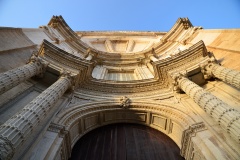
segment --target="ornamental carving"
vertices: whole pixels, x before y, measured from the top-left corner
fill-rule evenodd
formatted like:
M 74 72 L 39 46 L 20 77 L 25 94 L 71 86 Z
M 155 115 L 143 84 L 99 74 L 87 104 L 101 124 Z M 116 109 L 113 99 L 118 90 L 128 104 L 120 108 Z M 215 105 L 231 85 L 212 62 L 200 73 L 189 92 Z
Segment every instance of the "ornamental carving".
M 197 132 L 199 132 L 205 130 L 206 128 L 205 124 L 203 122 L 199 122 L 199 123 L 194 124 L 190 126 L 189 127 L 189 128 L 184 131 L 182 137 L 182 147 L 180 153 L 184 158 L 187 154 L 188 149 L 190 145 L 191 137 L 195 136 Z
M 39 66 L 41 66 L 41 73 L 40 73 L 36 76 L 42 78 L 45 72 L 47 67 L 49 64 L 49 63 L 45 61 L 41 58 L 38 56 L 36 51 L 33 51 L 33 52 L 28 62 L 29 63 L 34 63 L 38 65 Z
M 213 77 L 214 77 L 212 73 L 212 67 L 213 63 L 217 62 L 216 61 L 214 57 L 212 57 L 206 62 L 208 63 L 202 63 L 199 65 L 201 69 L 202 74 L 203 72 L 204 78 L 205 79 L 209 79 Z
M 0 160 L 1 158 L 1 157 L 5 157 L 7 159 L 11 159 L 13 157 L 14 153 L 14 148 L 13 146 L 9 140 L 1 136 L 0 139 L 0 149 L 1 147 L 0 154 Z
M 121 105 L 123 109 L 125 109 L 129 108 L 131 100 L 126 96 L 124 96 L 120 98 L 120 107 Z
M 181 89 L 180 90 L 179 82 L 178 81 L 183 77 L 187 77 L 187 72 L 185 69 L 184 71 L 180 71 L 182 72 L 172 74 L 171 76 L 173 80 L 172 84 L 173 86 L 173 91 L 179 93 Z

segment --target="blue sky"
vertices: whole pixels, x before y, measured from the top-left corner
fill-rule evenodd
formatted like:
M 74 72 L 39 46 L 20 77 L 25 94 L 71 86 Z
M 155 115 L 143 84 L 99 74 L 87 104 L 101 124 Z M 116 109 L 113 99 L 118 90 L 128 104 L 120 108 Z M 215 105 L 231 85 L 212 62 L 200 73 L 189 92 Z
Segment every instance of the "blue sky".
M 47 0 L 0 0 L 0 26 L 28 28 L 36 28 L 42 25 L 46 25 L 53 15 L 62 15 L 65 20 L 72 29 L 76 31 L 88 31 L 121 30 L 148 31 L 169 31 L 179 17 L 188 17 L 194 26 L 201 26 L 206 29 L 236 28 L 240 28 L 240 0 L 202 0 L 198 1 L 188 0 L 124 0 L 117 1 L 111 0 Z

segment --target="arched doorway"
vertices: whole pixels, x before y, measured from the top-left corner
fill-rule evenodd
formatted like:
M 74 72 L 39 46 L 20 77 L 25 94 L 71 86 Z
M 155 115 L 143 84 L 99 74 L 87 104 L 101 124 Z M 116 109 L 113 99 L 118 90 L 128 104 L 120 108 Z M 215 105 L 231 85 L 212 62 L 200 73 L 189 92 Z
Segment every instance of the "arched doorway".
M 75 145 L 72 149 L 71 160 L 97 160 L 95 159 L 102 160 L 157 160 L 180 160 L 185 158 L 180 156 L 180 150 L 178 146 L 167 136 L 161 132 L 147 126 L 136 124 L 126 124 L 122 123 L 120 124 L 114 124 L 101 127 L 94 130 L 88 133 L 81 138 Z

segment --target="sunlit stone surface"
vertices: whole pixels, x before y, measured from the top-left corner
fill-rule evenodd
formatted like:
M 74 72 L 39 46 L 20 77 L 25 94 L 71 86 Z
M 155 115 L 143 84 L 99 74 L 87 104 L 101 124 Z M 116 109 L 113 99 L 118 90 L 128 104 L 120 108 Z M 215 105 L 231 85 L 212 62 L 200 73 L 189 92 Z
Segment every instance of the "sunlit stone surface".
M 135 137 L 135 144 L 146 143 L 144 135 L 150 128 L 155 129 L 153 139 L 158 137 L 162 134 L 174 143 L 176 147 L 165 146 L 166 152 L 161 152 L 161 157 L 169 160 L 170 150 L 187 160 L 194 159 L 212 160 L 240 158 L 240 122 L 240 92 L 239 88 L 240 64 L 240 40 L 240 29 L 220 29 L 208 30 L 192 25 L 188 18 L 179 18 L 168 32 L 107 31 L 73 31 L 67 24 L 61 16 L 53 16 L 47 25 L 32 29 L 1 27 L 0 32 L 0 146 L 0 159 L 69 159 L 75 145 L 80 141 L 87 141 L 86 136 L 96 132 L 96 136 L 101 136 L 102 132 L 97 134 L 98 128 L 111 124 L 121 123 L 123 128 L 130 124 L 133 128 L 140 125 L 141 131 L 135 133 L 141 136 L 131 136 L 132 132 L 120 132 L 108 132 L 104 139 L 100 138 L 99 141 L 110 142 L 113 147 L 121 142 L 111 141 L 111 137 L 115 137 L 132 142 L 130 137 Z M 141 149 L 137 150 L 126 148 L 126 155 L 141 155 L 138 151 L 144 152 L 144 156 L 153 156 L 159 146 L 146 144 Z M 88 151 L 82 150 L 78 151 L 83 157 L 100 149 L 98 143 Z

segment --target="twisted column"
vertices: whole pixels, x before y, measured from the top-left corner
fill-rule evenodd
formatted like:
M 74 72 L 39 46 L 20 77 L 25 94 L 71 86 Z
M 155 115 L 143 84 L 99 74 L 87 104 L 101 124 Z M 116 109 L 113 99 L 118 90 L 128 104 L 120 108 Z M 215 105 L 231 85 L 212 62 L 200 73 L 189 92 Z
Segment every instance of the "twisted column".
M 46 67 L 46 64 L 37 57 L 36 56 L 32 56 L 29 63 L 25 65 L 8 71 L 0 74 L 0 94 L 1 94 L 17 85 L 35 75 L 37 75 L 43 72 L 45 67 Z
M 210 77 L 215 77 L 229 84 L 238 88 L 240 88 L 240 71 L 229 69 L 219 65 L 213 62 L 211 62 L 204 66 L 202 66 L 202 71 L 206 79 Z
M 219 125 L 223 127 L 230 135 L 232 137 L 239 142 L 240 142 L 240 113 L 236 110 L 232 108 L 227 104 L 202 88 L 182 75 L 174 75 L 173 78 L 175 81 L 175 85 L 176 85 L 181 89 L 190 97 L 194 100 L 194 102 L 198 104 L 202 109 L 217 121 Z
M 26 140 L 26 138 L 30 135 L 32 131 L 45 116 L 57 101 L 71 85 L 71 78 L 68 74 L 64 74 L 53 84 L 33 100 L 27 105 L 19 112 L 1 126 L 0 127 L 0 159 L 11 159 L 11 158 L 16 150 L 17 149 L 21 146 L 22 142 Z

